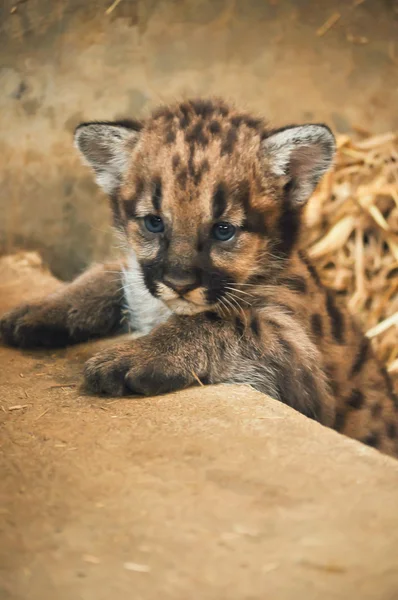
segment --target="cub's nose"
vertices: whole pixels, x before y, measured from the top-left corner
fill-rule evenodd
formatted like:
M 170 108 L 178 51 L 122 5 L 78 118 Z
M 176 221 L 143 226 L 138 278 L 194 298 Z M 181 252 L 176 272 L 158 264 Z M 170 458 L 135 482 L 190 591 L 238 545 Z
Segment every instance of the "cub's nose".
M 194 277 L 175 277 L 165 276 L 163 280 L 164 284 L 171 288 L 174 291 L 181 296 L 183 296 L 192 290 L 198 287 L 198 283 Z

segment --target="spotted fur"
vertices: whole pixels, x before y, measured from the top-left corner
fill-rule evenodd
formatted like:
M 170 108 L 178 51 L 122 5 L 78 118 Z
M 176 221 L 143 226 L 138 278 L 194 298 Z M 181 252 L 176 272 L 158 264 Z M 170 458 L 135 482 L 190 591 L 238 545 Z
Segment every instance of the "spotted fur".
M 397 454 L 398 404 L 386 373 L 378 365 L 371 348 L 351 316 L 329 289 L 325 288 L 307 256 L 299 250 L 303 206 L 324 172 L 330 167 L 334 152 L 334 137 L 325 125 L 290 126 L 271 131 L 264 122 L 216 100 L 194 100 L 160 108 L 143 122 L 85 123 L 76 130 L 76 145 L 96 175 L 97 181 L 110 194 L 115 220 L 128 252 L 124 264 L 94 268 L 53 297 L 7 314 L 0 323 L 4 341 L 15 345 L 62 344 L 116 332 L 126 325 L 144 335 L 94 356 L 87 364 L 85 374 L 88 387 L 94 392 L 115 395 L 134 393 L 151 395 L 175 390 L 197 383 L 246 383 L 330 427 L 392 455 Z M 235 232 L 231 239 L 223 241 L 214 236 L 219 223 Z M 165 229 L 158 232 L 148 230 L 148 218 Z

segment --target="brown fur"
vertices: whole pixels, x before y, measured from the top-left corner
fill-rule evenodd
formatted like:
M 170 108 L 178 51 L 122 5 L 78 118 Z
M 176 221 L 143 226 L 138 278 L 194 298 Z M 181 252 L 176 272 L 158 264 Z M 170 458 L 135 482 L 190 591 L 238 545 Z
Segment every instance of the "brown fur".
M 314 268 L 299 248 L 302 202 L 294 200 L 300 177 L 306 177 L 305 167 L 292 160 L 289 171 L 278 175 L 273 167 L 272 154 L 263 150 L 274 133 L 262 122 L 219 102 L 198 100 L 160 109 L 144 123 L 131 125 L 131 131 L 123 129 L 127 165 L 111 192 L 116 224 L 122 232 L 128 249 L 134 249 L 147 290 L 174 313 L 147 335 L 98 354 L 88 361 L 85 374 L 87 384 L 94 392 L 119 395 L 129 392 L 149 395 L 171 391 L 197 383 L 241 382 L 250 384 L 328 426 L 392 455 L 398 454 L 398 404 L 386 373 L 378 366 L 369 344 L 350 315 L 321 283 Z M 15 310 L 1 320 L 1 332 L 6 342 L 20 346 L 74 342 L 114 332 L 120 328 L 126 299 L 120 291 L 122 278 L 120 266 L 97 267 L 42 303 Z M 220 243 L 212 238 L 213 224 L 222 221 L 234 225 L 238 232 L 232 240 Z M 108 161 L 89 150 L 90 139 L 82 138 L 79 147 L 98 174 L 104 163 L 94 164 L 96 160 Z M 143 221 L 147 215 L 161 216 L 166 230 L 158 235 L 147 230 Z M 311 166 L 319 148 L 306 141 L 300 155 Z

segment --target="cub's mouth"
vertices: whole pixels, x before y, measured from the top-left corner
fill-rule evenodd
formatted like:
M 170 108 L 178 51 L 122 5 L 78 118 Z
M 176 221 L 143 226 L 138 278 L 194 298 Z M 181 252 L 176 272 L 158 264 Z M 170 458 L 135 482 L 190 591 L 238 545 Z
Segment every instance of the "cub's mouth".
M 180 295 L 163 283 L 158 283 L 157 287 L 160 299 L 165 303 L 172 312 L 182 315 L 192 315 L 211 309 L 213 305 L 208 302 L 205 288 L 201 287 L 190 291 L 184 295 Z

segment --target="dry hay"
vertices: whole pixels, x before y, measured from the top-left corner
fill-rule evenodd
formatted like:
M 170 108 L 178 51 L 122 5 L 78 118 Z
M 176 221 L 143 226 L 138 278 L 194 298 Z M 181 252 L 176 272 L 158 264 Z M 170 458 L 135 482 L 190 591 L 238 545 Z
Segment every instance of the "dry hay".
M 337 157 L 334 170 L 327 175 L 308 204 L 306 215 L 309 232 L 305 242 L 305 247 L 317 266 L 323 281 L 340 295 L 345 296 L 351 311 L 358 316 L 380 359 L 397 382 L 398 378 L 398 150 L 398 134 L 389 133 L 375 136 L 364 135 L 359 142 L 347 136 L 339 136 Z

